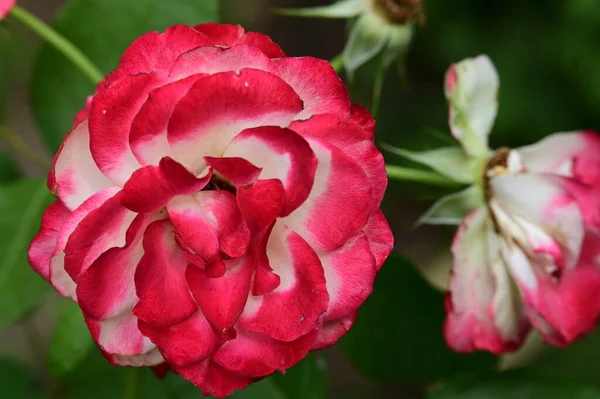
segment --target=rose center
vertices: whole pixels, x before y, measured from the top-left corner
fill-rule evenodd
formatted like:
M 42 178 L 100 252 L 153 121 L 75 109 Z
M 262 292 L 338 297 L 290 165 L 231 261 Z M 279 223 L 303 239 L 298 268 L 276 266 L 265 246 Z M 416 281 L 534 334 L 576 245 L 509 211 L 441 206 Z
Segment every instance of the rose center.
M 497 150 L 487 163 L 484 169 L 483 183 L 486 201 L 488 203 L 492 195 L 491 191 L 490 182 L 493 178 L 501 175 L 507 173 L 508 169 L 508 159 L 510 152 L 509 148 L 504 147 Z
M 421 26 L 425 21 L 425 17 L 422 5 L 420 0 L 374 0 L 376 10 L 380 11 L 387 20 L 393 24 L 401 24 L 414 23 Z
M 201 191 L 206 191 L 215 190 L 220 191 L 222 190 L 227 191 L 235 195 L 237 191 L 236 187 L 230 182 L 222 176 L 214 172 L 209 182 Z

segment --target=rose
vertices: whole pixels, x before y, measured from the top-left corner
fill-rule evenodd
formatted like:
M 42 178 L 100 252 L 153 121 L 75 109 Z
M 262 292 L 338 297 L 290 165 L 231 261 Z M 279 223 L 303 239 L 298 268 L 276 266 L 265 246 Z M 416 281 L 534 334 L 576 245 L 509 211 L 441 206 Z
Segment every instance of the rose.
M 30 264 L 62 294 L 78 302 L 94 339 L 112 364 L 140 366 L 168 366 L 201 388 L 204 393 L 222 397 L 278 370 L 282 371 L 294 365 L 310 351 L 330 346 L 352 326 L 357 310 L 371 292 L 376 274 L 392 248 L 393 238 L 379 207 L 387 182 L 384 161 L 373 142 L 374 123 L 368 111 L 350 103 L 348 91 L 326 60 L 287 57 L 266 35 L 244 32 L 240 26 L 208 24 L 195 27 L 173 26 L 164 33 L 150 33 L 139 38 L 126 50 L 116 71 L 107 76 L 76 118 L 72 132 L 66 137 L 54 161 L 48 185 L 59 199 L 45 211 L 41 229 L 29 248 Z
M 594 328 L 600 313 L 600 267 L 598 263 L 600 223 L 600 176 L 597 172 L 600 162 L 600 137 L 592 132 L 556 133 L 533 145 L 514 149 L 501 148 L 492 152 L 488 146 L 488 137 L 497 112 L 498 73 L 485 55 L 453 65 L 446 74 L 446 92 L 450 107 L 450 125 L 453 135 L 463 144 L 463 160 L 453 150 L 453 165 L 463 165 L 450 173 L 456 180 L 474 183 L 466 191 L 441 199 L 426 218 L 432 222 L 461 221 L 456 209 L 468 212 L 457 232 L 452 247 L 454 260 L 447 301 L 447 317 L 444 329 L 446 340 L 453 349 L 460 351 L 486 350 L 498 354 L 518 348 L 532 326 L 539 331 L 547 342 L 559 346 L 565 346 Z
M 15 5 L 16 4 L 16 0 L 0 0 L 0 20 L 1 20 L 6 17 L 11 10 Z

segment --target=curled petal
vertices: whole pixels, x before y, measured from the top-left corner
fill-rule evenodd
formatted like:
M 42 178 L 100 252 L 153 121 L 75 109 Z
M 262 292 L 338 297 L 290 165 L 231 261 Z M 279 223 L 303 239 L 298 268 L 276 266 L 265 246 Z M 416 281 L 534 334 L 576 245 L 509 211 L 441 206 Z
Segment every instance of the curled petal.
M 130 313 L 137 299 L 134 283 L 134 275 L 138 264 L 144 253 L 142 238 L 147 227 L 157 217 L 147 214 L 140 214 L 134 220 L 126 233 L 126 242 L 124 246 L 111 248 L 98 257 L 91 265 L 77 280 L 77 295 L 80 306 L 85 313 L 94 319 L 101 320 L 117 316 L 124 313 Z
M 275 61 L 279 70 L 279 74 L 299 95 L 304 104 L 304 110 L 295 119 L 307 119 L 316 114 L 335 114 L 342 118 L 348 117 L 350 110 L 350 96 L 348 90 L 328 61 L 307 57 L 295 58 L 287 57 Z
M 168 28 L 164 33 L 154 32 L 147 33 L 134 41 L 124 53 L 121 59 L 116 71 L 111 74 L 111 82 L 131 75 L 135 75 L 141 73 L 151 73 L 153 72 L 167 75 L 176 59 L 182 54 L 190 50 L 199 46 L 212 44 L 210 40 L 195 29 L 184 25 L 176 25 Z
M 74 210 L 96 192 L 114 185 L 98 168 L 90 152 L 90 136 L 87 120 L 73 130 L 66 138 L 54 159 L 53 170 L 49 175 L 48 185 L 65 204 L 70 210 Z
M 146 101 L 151 90 L 168 82 L 165 77 L 157 74 L 145 74 L 131 75 L 113 83 L 107 90 L 96 95 L 92 103 L 89 122 L 90 130 L 90 144 L 91 152 L 95 162 L 104 175 L 117 185 L 123 185 L 135 170 L 142 167 L 131 150 L 129 139 L 131 125 L 138 112 Z
M 218 278 L 210 278 L 201 270 L 194 266 L 189 266 L 186 273 L 189 288 L 204 315 L 213 326 L 224 334 L 236 323 L 245 306 L 250 291 L 250 287 L 254 266 L 254 260 L 249 256 L 235 261 L 233 266 L 228 267 L 224 275 Z
M 237 374 L 250 377 L 261 377 L 271 374 L 277 370 L 282 372 L 294 365 L 307 355 L 318 333 L 316 329 L 292 342 L 284 342 L 276 340 L 264 334 L 247 331 L 240 329 L 235 340 L 228 341 L 217 351 L 213 357 L 214 362 Z
M 325 274 L 326 285 L 330 300 L 328 309 L 322 318 L 326 321 L 338 319 L 350 313 L 359 307 L 371 293 L 375 280 L 377 269 L 368 238 L 364 233 L 360 232 L 356 237 L 350 240 L 339 249 L 319 255 Z
M 316 340 L 310 350 L 319 350 L 324 349 L 333 345 L 337 342 L 339 338 L 346 334 L 349 331 L 357 317 L 357 313 L 356 312 L 339 319 L 324 322 L 319 332 Z
M 252 232 L 260 232 L 272 224 L 277 217 L 281 216 L 285 208 L 285 190 L 281 181 L 277 179 L 271 179 L 269 180 L 259 180 L 250 186 L 238 188 L 237 197 L 237 202 L 241 213 L 247 225 Z
M 261 332 L 275 339 L 288 342 L 295 340 L 313 330 L 317 325 L 322 314 L 327 310 L 329 302 L 324 272 L 318 257 L 312 248 L 297 234 L 285 228 L 282 224 L 278 223 L 274 228 L 267 249 L 267 253 L 270 265 L 275 273 L 281 277 L 281 284 L 273 291 L 261 297 L 250 296 L 248 303 L 240 319 L 240 327 L 252 331 Z
M 131 149 L 136 159 L 143 165 L 158 165 L 163 157 L 172 157 L 172 152 L 167 139 L 167 126 L 176 105 L 187 93 L 191 87 L 197 80 L 206 75 L 198 74 L 156 88 L 150 91 L 147 100 L 142 106 L 132 122 L 129 138 Z
M 50 261 L 57 245 L 58 238 L 65 221 L 69 218 L 71 211 L 66 207 L 62 201 L 57 200 L 48 207 L 43 214 L 40 230 L 33 239 L 28 250 L 28 258 L 29 262 L 37 273 L 45 279 L 50 281 Z
M 134 314 L 141 320 L 157 328 L 164 328 L 183 322 L 194 314 L 199 308 L 190 293 L 185 277 L 185 273 L 188 263 L 183 253 L 179 248 L 174 240 L 172 224 L 167 220 L 161 220 L 152 223 L 145 231 L 143 240 L 144 254 L 135 271 L 135 282 L 136 294 L 139 299 L 134 308 Z
M 111 248 L 120 247 L 126 245 L 126 233 L 136 215 L 121 205 L 121 192 L 119 191 L 97 208 L 88 213 L 81 221 L 69 237 L 64 251 L 65 255 L 64 266 L 66 271 L 76 283 L 79 278 L 89 267 L 94 261 Z
M 375 265 L 378 271 L 380 269 L 392 250 L 394 245 L 394 238 L 390 227 L 381 210 L 379 210 L 370 215 L 367 224 L 363 230 L 369 242 L 372 253 L 375 259 Z
M 317 166 L 317 158 L 308 144 L 301 136 L 291 130 L 272 126 L 263 127 L 245 130 L 234 138 L 224 155 L 228 157 L 241 157 L 261 168 L 260 179 L 264 180 L 271 179 L 278 179 L 283 184 L 286 194 L 283 216 L 288 215 L 300 206 L 306 199 L 311 191 Z
M 248 68 L 265 71 L 270 73 L 277 74 L 278 69 L 269 58 L 261 51 L 257 48 L 246 45 L 237 45 L 230 48 L 222 48 L 209 46 L 201 47 L 191 50 L 183 54 L 178 58 L 170 72 L 171 79 L 180 79 L 195 74 L 207 74 L 211 75 L 216 73 L 232 71 L 238 72 L 244 68 Z
M 212 176 L 212 170 L 208 167 L 201 176 L 196 176 L 183 166 L 169 157 L 166 157 L 160 160 L 159 166 L 150 165 L 136 170 L 125 184 L 123 188 L 122 201 L 123 205 L 129 209 L 136 212 L 152 212 L 157 211 L 166 206 L 170 199 L 178 195 L 192 194 L 201 190 L 207 185 Z M 152 195 L 148 195 L 151 191 Z
M 387 174 L 385 170 L 385 162 L 382 155 L 377 149 L 373 141 L 372 131 L 361 127 L 357 123 L 341 120 L 337 115 L 317 115 L 306 121 L 296 121 L 290 125 L 290 128 L 305 137 L 311 137 L 317 140 L 325 140 L 347 154 L 353 159 L 360 160 L 359 165 L 369 179 L 372 194 L 371 209 L 376 210 L 380 205 L 387 187 Z M 364 118 L 371 118 L 368 110 Z M 369 124 L 368 119 L 359 122 Z
M 98 208 L 108 200 L 117 194 L 119 190 L 117 187 L 112 187 L 97 192 L 89 198 L 74 211 L 69 216 L 64 223 L 59 232 L 55 249 L 50 260 L 50 267 L 49 274 L 50 280 L 57 291 L 64 296 L 69 296 L 76 301 L 76 285 L 65 269 L 65 250 L 68 240 L 77 227 L 88 214 Z
M 152 366 L 162 363 L 164 360 L 160 354 L 156 350 L 156 346 L 147 338 L 141 334 L 138 328 L 138 320 L 129 312 L 118 317 L 100 321 L 91 318 L 84 314 L 86 322 L 93 338 L 109 359 L 114 364 L 142 366 Z
M 259 33 L 251 32 L 245 33 L 243 28 L 238 25 L 232 25 L 212 23 L 208 23 L 194 27 L 197 31 L 202 33 L 207 36 L 214 45 L 231 47 L 240 44 L 245 44 L 250 45 L 259 49 L 266 55 L 271 58 L 277 58 L 286 57 L 281 48 L 276 44 L 267 36 Z
M 177 370 L 178 366 L 190 365 L 202 361 L 212 355 L 221 345 L 222 341 L 213 330 L 213 328 L 201 312 L 197 312 L 182 323 L 163 329 L 155 328 L 140 320 L 139 325 L 140 331 L 153 342 L 156 344 L 167 361 Z
M 329 251 L 340 247 L 366 225 L 372 202 L 372 193 L 369 181 L 362 168 L 348 155 L 326 142 L 312 139 L 307 140 L 319 160 L 313 187 L 307 200 L 291 214 L 282 220 L 293 230 L 302 236 L 312 247 L 321 251 Z M 335 225 L 335 229 L 330 228 Z

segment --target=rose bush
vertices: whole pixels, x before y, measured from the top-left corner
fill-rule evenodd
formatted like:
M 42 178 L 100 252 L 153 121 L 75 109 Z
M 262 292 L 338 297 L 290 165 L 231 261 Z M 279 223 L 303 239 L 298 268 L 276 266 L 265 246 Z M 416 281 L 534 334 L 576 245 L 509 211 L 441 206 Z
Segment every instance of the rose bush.
M 377 272 L 391 250 L 394 239 L 379 208 L 387 183 L 384 161 L 373 142 L 374 122 L 366 109 L 350 103 L 348 91 L 328 62 L 312 58 L 290 58 L 265 35 L 244 32 L 240 26 L 208 24 L 195 27 L 173 26 L 161 34 L 154 32 L 140 37 L 125 52 L 117 69 L 103 80 L 80 113 L 55 158 L 47 183 L 57 199 L 45 212 L 41 229 L 29 248 L 30 264 L 62 294 L 78 302 L 94 339 L 110 362 L 117 365 L 170 367 L 205 393 L 222 397 L 278 370 L 285 371 L 311 351 L 332 345 L 352 326 L 357 310 L 371 292 Z

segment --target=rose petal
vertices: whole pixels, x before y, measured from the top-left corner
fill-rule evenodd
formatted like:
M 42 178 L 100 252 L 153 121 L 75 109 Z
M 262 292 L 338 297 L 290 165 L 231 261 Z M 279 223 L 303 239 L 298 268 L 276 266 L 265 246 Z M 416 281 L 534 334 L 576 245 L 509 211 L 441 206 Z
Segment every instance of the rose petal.
M 244 129 L 265 125 L 286 126 L 302 109 L 302 102 L 290 86 L 279 78 L 266 72 L 244 68 L 239 73 L 233 72 L 220 73 L 199 79 L 186 96 L 179 102 L 174 111 L 168 127 L 168 139 L 178 160 L 193 171 L 200 171 L 205 167 L 204 156 L 221 156 L 233 138 Z
M 209 182 L 212 176 L 212 171 L 209 167 L 201 176 L 196 176 L 176 161 L 168 157 L 166 157 L 160 160 L 159 166 L 150 165 L 136 170 L 125 184 L 123 188 L 122 204 L 129 209 L 136 212 L 152 212 L 157 211 L 164 207 L 174 197 L 178 195 L 187 195 L 195 193 L 204 188 Z
M 80 306 L 84 312 L 94 319 L 101 320 L 118 316 L 124 313 L 130 313 L 137 300 L 134 283 L 134 275 L 138 264 L 144 253 L 142 241 L 145 231 L 149 224 L 156 219 L 156 216 L 148 214 L 140 214 L 134 220 L 127 231 L 125 246 L 111 248 L 98 257 L 91 265 L 77 280 L 77 295 Z
M 313 187 L 307 200 L 290 215 L 282 219 L 284 223 L 303 237 L 313 248 L 323 251 L 328 251 L 338 248 L 351 238 L 366 225 L 372 201 L 372 195 L 369 180 L 361 168 L 354 160 L 337 148 L 324 141 L 311 139 L 307 140 L 319 160 Z
M 42 218 L 40 230 L 33 239 L 28 250 L 28 259 L 29 263 L 40 276 L 47 280 L 50 280 L 50 261 L 57 245 L 58 237 L 62 227 L 72 212 L 66 207 L 62 201 L 57 200 L 44 211 Z
M 371 294 L 377 273 L 377 269 L 368 238 L 361 232 L 339 249 L 319 255 L 324 270 L 327 289 L 329 296 L 329 308 L 323 316 L 324 321 L 334 320 L 345 316 L 358 308 L 367 298 Z
M 213 74 L 231 71 L 238 72 L 245 68 L 249 68 L 268 72 L 277 75 L 278 69 L 269 58 L 258 48 L 246 45 L 237 45 L 230 48 L 222 48 L 209 46 L 199 47 L 182 54 L 176 61 L 171 70 L 169 76 L 173 79 L 180 79 L 195 74 Z
M 49 274 L 50 280 L 57 291 L 64 296 L 68 296 L 77 302 L 76 291 L 76 285 L 65 269 L 65 255 L 64 251 L 70 236 L 85 217 L 119 192 L 118 187 L 111 187 L 97 192 L 89 198 L 74 211 L 68 217 L 58 232 L 57 242 L 50 262 L 50 267 Z
M 375 258 L 376 269 L 379 270 L 391 252 L 394 246 L 394 237 L 389 225 L 382 211 L 378 210 L 369 216 L 369 219 L 363 231 L 368 239 L 373 254 Z
M 452 273 L 446 304 L 447 317 L 444 324 L 444 335 L 449 346 L 456 351 L 467 352 L 478 350 L 486 350 L 496 354 L 517 349 L 521 343 L 529 327 L 523 313 L 518 292 L 514 288 L 506 270 L 506 266 L 500 256 L 500 237 L 493 233 L 487 219 L 488 215 L 486 208 L 479 208 L 471 213 L 460 226 L 452 245 L 452 252 L 454 257 Z
M 143 165 L 158 165 L 162 157 L 172 157 L 172 152 L 167 139 L 167 126 L 176 105 L 187 93 L 193 84 L 200 78 L 206 76 L 202 74 L 190 76 L 172 83 L 161 86 L 150 91 L 147 100 L 142 106 L 132 122 L 129 138 L 131 149 L 136 159 Z
M 350 330 L 357 316 L 357 312 L 354 312 L 348 316 L 338 319 L 324 322 L 319 332 L 316 340 L 310 350 L 319 350 L 324 349 L 333 345 L 344 335 Z
M 138 328 L 138 320 L 130 313 L 126 313 L 118 317 L 109 319 L 103 321 L 99 321 L 84 315 L 87 324 L 93 338 L 101 349 L 108 355 L 113 364 L 144 366 L 152 366 L 162 363 L 164 360 L 160 354 L 156 350 L 156 346 L 147 338 L 142 335 Z
M 240 319 L 240 327 L 249 330 L 264 333 L 275 339 L 287 342 L 295 340 L 311 331 L 315 328 L 320 317 L 328 308 L 329 296 L 326 290 L 326 282 L 321 262 L 312 248 L 296 233 L 286 229 L 284 225 L 278 222 L 274 228 L 267 247 L 267 253 L 271 267 L 281 277 L 281 283 L 275 290 L 261 297 L 251 296 L 248 300 L 248 304 Z
M 279 69 L 279 76 L 291 86 L 300 97 L 304 104 L 304 110 L 294 119 L 307 119 L 314 115 L 330 113 L 344 118 L 348 116 L 350 111 L 350 96 L 348 90 L 328 61 L 309 57 L 298 58 L 286 57 L 274 61 Z
M 372 192 L 371 210 L 379 208 L 387 187 L 387 174 L 385 170 L 385 162 L 382 155 L 377 149 L 373 141 L 372 131 L 363 129 L 355 123 L 341 120 L 336 115 L 317 115 L 306 121 L 294 121 L 289 128 L 307 138 L 311 137 L 317 140 L 324 140 L 333 145 L 355 160 L 361 160 L 357 163 L 368 177 Z
M 135 283 L 136 293 L 139 300 L 134 308 L 134 314 L 141 320 L 157 328 L 164 328 L 181 323 L 190 317 L 198 310 L 198 306 L 190 294 L 185 277 L 185 272 L 188 262 L 174 240 L 172 224 L 167 220 L 153 222 L 146 230 L 143 239 L 144 255 L 138 265 L 135 274 Z
M 233 46 L 237 44 L 247 44 L 258 48 L 270 58 L 276 58 L 285 57 L 284 53 L 278 45 L 274 43 L 268 36 L 259 33 L 251 32 L 244 33 L 244 29 L 238 25 L 232 25 L 211 23 L 195 26 L 195 29 L 204 34 L 211 40 L 213 44 L 223 46 Z
M 235 389 L 243 389 L 256 380 L 256 378 L 246 377 L 229 371 L 209 360 L 181 367 L 175 367 L 175 370 L 183 377 L 201 389 L 202 393 L 206 396 L 211 395 L 217 398 L 225 398 L 232 394 Z
M 213 330 L 210 324 L 202 314 L 198 312 L 183 322 L 165 329 L 161 329 L 155 328 L 140 320 L 139 325 L 140 331 L 152 341 L 156 344 L 167 361 L 177 370 L 176 366 L 183 366 L 193 364 L 209 357 L 219 348 L 222 342 Z
M 90 139 L 87 120 L 70 133 L 66 138 L 54 159 L 52 171 L 49 176 L 48 185 L 65 204 L 70 210 L 74 210 L 88 198 L 98 191 L 114 185 L 98 168 L 90 152 Z
M 117 80 L 130 75 L 135 75 L 141 73 L 158 73 L 167 75 L 176 59 L 182 54 L 190 50 L 199 46 L 212 44 L 205 35 L 200 34 L 197 30 L 185 25 L 176 25 L 166 29 L 165 33 L 151 32 L 140 37 L 133 42 L 124 53 L 121 59 L 116 71 L 111 74 L 111 81 Z
M 228 261 L 229 265 L 223 276 L 218 278 L 210 278 L 201 270 L 194 266 L 188 266 L 186 276 L 189 288 L 204 315 L 213 326 L 224 334 L 236 323 L 245 306 L 249 294 L 252 275 L 254 270 L 254 261 L 251 257 L 247 256 L 235 261 Z
M 302 137 L 291 130 L 272 126 L 266 126 L 245 130 L 233 139 L 224 156 L 229 157 L 238 157 L 243 158 L 262 169 L 259 178 L 263 180 L 276 179 L 282 181 L 286 194 L 285 208 L 282 216 L 288 215 L 302 204 L 308 196 L 311 190 L 317 166 L 317 158 L 306 141 Z
M 262 170 L 262 169 L 249 162 L 245 159 L 237 157 L 228 158 L 228 157 L 221 158 L 205 157 L 205 162 L 233 184 L 237 186 L 246 186 L 255 182 L 258 178 Z
M 70 236 L 65 247 L 65 270 L 76 283 L 79 278 L 88 268 L 91 264 L 110 248 L 121 247 L 126 244 L 126 233 L 136 214 L 130 211 L 121 205 L 121 192 L 118 192 L 84 217 Z
M 318 333 L 316 329 L 292 342 L 284 342 L 273 339 L 264 334 L 239 329 L 236 339 L 226 342 L 215 354 L 211 360 L 228 370 L 240 375 L 252 377 L 263 377 L 272 373 L 277 370 L 283 372 L 297 363 L 306 356 Z

